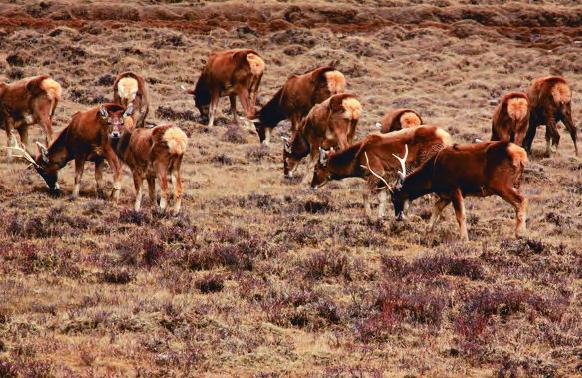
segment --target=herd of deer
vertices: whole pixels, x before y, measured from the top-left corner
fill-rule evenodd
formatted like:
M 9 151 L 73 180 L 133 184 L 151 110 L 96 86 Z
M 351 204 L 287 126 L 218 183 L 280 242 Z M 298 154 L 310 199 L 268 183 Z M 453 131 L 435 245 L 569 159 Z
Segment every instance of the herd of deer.
M 310 156 L 304 181 L 317 189 L 331 180 L 355 177 L 365 180 L 364 207 L 367 215 L 371 216 L 369 196 L 377 193 L 379 201 L 379 218 L 385 217 L 388 191 L 391 195 L 396 218 L 401 220 L 408 202 L 430 193 L 437 195 L 430 223 L 431 230 L 443 209 L 452 201 L 463 239 L 468 239 L 465 217 L 464 197 L 498 195 L 513 206 L 516 212 L 516 237 L 525 233 L 527 199 L 519 190 L 527 157 L 538 125 L 546 125 L 547 154 L 551 154 L 559 143 L 558 122 L 564 124 L 572 138 L 577 156 L 576 128 L 572 120 L 570 87 L 563 78 L 554 76 L 535 79 L 526 93 L 511 92 L 502 97 L 493 114 L 492 141 L 467 144 L 454 144 L 450 135 L 442 128 L 424 124 L 421 115 L 411 109 L 398 109 L 387 114 L 382 121 L 380 133 L 372 133 L 356 143 L 352 142 L 363 108 L 355 96 L 346 92 L 345 76 L 333 67 L 321 67 L 300 75 L 292 75 L 267 103 L 258 110 L 254 107 L 266 63 L 255 50 L 236 49 L 212 54 L 194 89 L 182 88 L 194 97 L 195 105 L 211 127 L 214 123 L 219 99 L 228 95 L 235 124 L 239 123 L 236 106 L 238 96 L 248 120 L 252 122 L 262 143 L 269 145 L 272 131 L 281 120 L 290 120 L 292 136 L 284 139 L 283 164 L 285 177 L 291 177 L 301 159 Z M 143 77 L 131 72 L 118 74 L 113 87 L 113 102 L 74 114 L 69 125 L 52 142 L 52 116 L 61 97 L 61 86 L 48 76 L 38 76 L 0 85 L 0 123 L 6 131 L 8 142 L 8 159 L 15 150 L 42 176 L 51 191 L 59 192 L 57 172 L 71 160 L 75 160 L 75 185 L 71 196 L 78 197 L 85 161 L 94 162 L 97 193 L 103 195 L 102 174 L 105 160 L 113 170 L 113 201 L 119 198 L 122 162 L 131 168 L 135 189 L 135 210 L 140 211 L 143 179 L 147 179 L 150 199 L 156 204 L 156 178 L 161 188 L 160 208 L 164 211 L 168 202 L 168 175 L 173 183 L 175 200 L 174 213 L 180 212 L 182 189 L 180 167 L 188 142 L 187 136 L 180 128 L 170 125 L 147 127 L 145 123 L 149 107 L 148 89 Z M 45 131 L 47 147 L 37 141 L 38 153 L 35 159 L 28 152 L 28 126 L 39 123 Z M 389 183 L 387 177 L 398 172 L 396 183 Z M 17 146 L 15 131 L 20 135 L 21 147 Z

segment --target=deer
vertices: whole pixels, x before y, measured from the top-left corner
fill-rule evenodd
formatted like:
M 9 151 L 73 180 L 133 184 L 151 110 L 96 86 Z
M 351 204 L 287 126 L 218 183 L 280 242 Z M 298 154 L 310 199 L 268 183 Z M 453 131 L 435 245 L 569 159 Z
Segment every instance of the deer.
M 527 95 L 529 102 L 529 125 L 523 142 L 523 146 L 529 154 L 538 125 L 546 125 L 546 155 L 551 156 L 552 152 L 556 150 L 559 143 L 560 137 L 556 123 L 561 121 L 568 131 L 573 142 L 576 156 L 578 156 L 577 137 L 577 129 L 572 119 L 571 102 L 571 91 L 567 82 L 563 77 L 555 76 L 548 76 L 534 79 L 528 88 Z
M 124 121 L 129 128 L 137 127 L 138 128 L 145 127 L 145 121 L 149 111 L 149 93 L 147 85 L 143 77 L 133 72 L 125 72 L 118 74 L 113 85 L 113 102 L 127 108 L 131 102 L 133 108 L 133 112 L 130 117 L 126 117 Z
M 452 201 L 462 240 L 469 241 L 465 214 L 464 197 L 470 196 L 483 197 L 497 195 L 513 206 L 516 213 L 515 237 L 522 237 L 526 231 L 526 217 L 528 200 L 519 190 L 525 165 L 528 161 L 526 151 L 521 147 L 508 141 L 494 141 L 471 144 L 456 144 L 442 149 L 407 176 L 405 160 L 406 153 L 403 158 L 396 157 L 401 165 L 398 183 L 392 191 L 392 202 L 397 220 L 402 220 L 406 203 L 433 192 L 437 195 L 429 224 L 429 232 L 432 233 L 443 209 Z
M 135 194 L 134 211 L 140 211 L 143 194 L 143 181 L 147 178 L 150 199 L 152 203 L 156 204 L 156 179 L 158 180 L 161 188 L 160 210 L 165 212 L 168 201 L 168 175 L 173 183 L 175 201 L 173 212 L 176 216 L 181 210 L 183 187 L 181 172 L 181 165 L 188 142 L 188 137 L 180 128 L 172 125 L 163 125 L 150 128 L 134 128 L 125 124 L 121 137 L 112 143 L 118 157 L 131 169 L 136 195 Z
M 299 126 L 303 117 L 307 115 L 313 106 L 324 101 L 333 95 L 344 93 L 346 86 L 346 81 L 344 75 L 333 67 L 329 66 L 323 66 L 300 75 L 289 76 L 284 84 L 266 104 L 256 113 L 255 118 L 251 120 L 253 122 L 261 143 L 265 145 L 270 145 L 272 130 L 282 121 L 288 118 L 291 122 L 291 132 L 293 133 Z
M 362 112 L 362 106 L 354 95 L 343 93 L 331 97 L 321 103 L 314 106 L 302 122 L 301 126 L 296 130 L 291 141 L 284 137 L 283 165 L 285 177 L 289 178 L 293 177 L 293 173 L 302 159 L 310 155 L 307 172 L 302 182 L 306 184 L 309 180 L 309 174 L 315 165 L 319 156 L 320 147 L 329 148 L 347 148 L 353 140 L 358 122 Z
M 404 128 L 415 127 L 423 125 L 423 121 L 419 113 L 411 109 L 405 108 L 401 108 L 390 111 L 383 117 L 381 125 L 381 132 L 386 133 L 400 130 Z
M 41 75 L 22 79 L 9 84 L 4 83 L 0 83 L 0 124 L 6 131 L 8 147 L 15 146 L 16 142 L 13 131 L 16 130 L 20 137 L 21 142 L 30 149 L 28 137 L 28 127 L 35 124 L 40 124 L 44 131 L 45 135 L 45 141 L 47 145 L 51 142 L 53 137 L 52 120 L 55 110 L 62 95 L 62 89 L 59 83 L 47 75 Z M 8 148 L 8 159 L 12 160 L 12 149 Z
M 310 185 L 314 189 L 322 187 L 332 180 L 341 180 L 347 178 L 359 178 L 365 181 L 366 185 L 363 190 L 364 210 L 367 217 L 372 218 L 369 197 L 377 194 L 379 202 L 378 213 L 378 218 L 383 219 L 386 215 L 387 191 L 390 191 L 394 184 L 389 184 L 385 176 L 394 175 L 399 167 L 392 157 L 404 149 L 407 151 L 405 161 L 410 166 L 418 166 L 442 149 L 451 144 L 451 136 L 444 130 L 435 126 L 426 125 L 383 134 L 377 133 L 371 134 L 341 151 L 328 151 L 322 148 L 319 152 L 319 159 L 315 167 Z
M 60 188 L 58 182 L 58 172 L 71 160 L 75 160 L 75 171 L 74 188 L 70 199 L 76 199 L 79 195 L 81 181 L 85 164 L 89 160 L 95 163 L 95 175 L 97 194 L 103 197 L 103 176 L 104 160 L 108 162 L 113 171 L 114 182 L 111 197 L 114 202 L 118 201 L 121 188 L 122 167 L 110 141 L 120 138 L 124 119 L 131 115 L 132 109 L 131 103 L 127 109 L 117 104 L 107 103 L 74 114 L 70 123 L 57 137 L 48 148 L 37 141 L 38 152 L 36 158 L 32 158 L 24 148 L 14 147 L 11 148 L 21 153 L 20 157 L 28 161 L 45 181 L 52 194 L 60 194 Z
M 219 99 L 226 96 L 230 98 L 231 109 L 234 119 L 234 124 L 239 124 L 236 106 L 236 98 L 239 98 L 246 114 L 247 119 L 251 119 L 254 115 L 257 94 L 265 67 L 265 63 L 256 51 L 249 49 L 236 49 L 212 53 L 199 78 L 194 89 L 181 88 L 187 93 L 193 95 L 195 104 L 203 118 L 209 118 L 208 126 L 213 127 Z
M 503 96 L 501 100 L 495 109 L 492 122 L 492 132 L 491 141 L 508 141 L 521 146 L 525 137 L 528 125 L 529 119 L 528 99 L 526 93 L 516 92 L 510 92 Z

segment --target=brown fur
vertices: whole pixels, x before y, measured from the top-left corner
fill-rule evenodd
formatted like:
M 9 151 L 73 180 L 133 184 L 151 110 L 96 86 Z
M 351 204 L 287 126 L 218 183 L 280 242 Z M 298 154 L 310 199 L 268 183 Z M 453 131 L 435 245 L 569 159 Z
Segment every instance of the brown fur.
M 524 93 L 516 92 L 510 92 L 502 97 L 500 103 L 496 106 L 493 117 L 492 126 L 492 141 L 506 141 L 515 143 L 521 146 L 526 135 L 529 118 L 528 102 L 527 97 Z
M 409 127 L 416 127 L 422 125 L 423 121 L 420 115 L 414 110 L 405 108 L 393 110 L 387 113 L 382 120 L 382 125 L 381 132 L 384 133 L 401 130 L 401 129 Z
M 62 92 L 61 86 L 47 75 L 30 77 L 8 84 L 0 83 L 0 126 L 5 129 L 9 147 L 13 142 L 13 130 L 18 131 L 23 144 L 28 145 L 28 126 L 35 124 L 40 124 L 45 133 L 46 144 L 48 145 L 53 139 L 52 120 L 56 107 L 61 98 Z
M 130 118 L 133 120 L 132 124 L 126 124 L 127 127 L 134 126 L 140 128 L 145 127 L 145 123 L 149 110 L 149 92 L 148 87 L 143 77 L 133 72 L 124 72 L 117 75 L 117 76 L 113 86 L 113 93 L 114 103 L 127 107 L 129 102 L 133 102 L 133 112 Z M 129 101 L 130 99 L 123 98 L 119 91 L 119 82 L 126 78 L 130 78 L 136 80 L 138 85 L 135 98 L 131 101 Z
M 546 152 L 549 156 L 552 152 L 552 148 L 556 149 L 559 143 L 560 137 L 557 126 L 557 122 L 562 122 L 568 131 L 574 144 L 575 150 L 575 154 L 578 155 L 577 138 L 577 129 L 572 118 L 571 101 L 571 91 L 565 79 L 557 76 L 549 76 L 533 80 L 528 89 L 529 110 L 530 114 L 529 121 L 529 126 L 524 141 L 523 145 L 526 150 L 530 151 L 536 132 L 538 126 L 542 125 L 546 125 Z
M 254 115 L 257 94 L 265 67 L 265 63 L 256 51 L 249 49 L 234 49 L 211 54 L 207 64 L 203 70 L 194 90 L 186 91 L 194 95 L 195 104 L 202 116 L 209 116 L 209 126 L 213 125 L 220 97 L 228 96 L 231 103 L 231 110 L 236 124 L 238 124 L 236 105 L 236 96 L 240 100 L 247 117 L 251 119 Z
M 305 156 L 310 155 L 310 161 L 307 172 L 309 174 L 319 156 L 319 148 L 337 148 L 342 149 L 347 148 L 352 141 L 355 134 L 356 128 L 362 109 L 361 105 L 354 95 L 348 94 L 339 94 L 331 97 L 321 103 L 314 106 L 305 118 L 300 126 L 295 132 L 290 143 L 286 143 L 284 150 L 284 174 L 289 177 L 299 163 Z
M 183 188 L 181 176 L 181 165 L 188 141 L 186 134 L 178 127 L 170 125 L 166 125 L 150 128 L 126 129 L 115 147 L 116 152 L 120 159 L 131 168 L 136 195 L 134 209 L 138 212 L 141 207 L 143 179 L 147 178 L 151 203 L 156 203 L 156 197 L 155 180 L 158 179 L 161 189 L 161 195 L 160 208 L 165 211 L 168 197 L 168 175 L 173 179 L 175 200 L 174 211 L 175 215 L 180 211 Z
M 409 152 L 406 165 L 412 167 L 418 166 L 433 156 L 444 147 L 451 144 L 451 137 L 446 131 L 435 126 L 426 125 L 384 134 L 371 134 L 343 151 L 337 152 L 330 152 L 327 156 L 327 161 L 319 160 L 314 171 L 311 186 L 315 188 L 325 185 L 328 181 L 354 177 L 362 178 L 367 181 L 367 188 L 364 192 L 364 202 L 367 215 L 370 216 L 370 212 L 368 200 L 369 192 L 373 193 L 380 188 L 380 199 L 381 205 L 379 209 L 380 217 L 384 216 L 386 189 L 384 182 L 369 171 L 371 170 L 378 175 L 389 180 L 400 167 L 399 163 L 392 154 L 402 156 L 407 144 Z
M 100 114 L 100 107 L 95 107 L 85 111 L 75 113 L 70 123 L 47 149 L 39 146 L 39 154 L 35 160 L 39 166 L 36 170 L 45 180 L 51 190 L 58 190 L 57 177 L 58 171 L 70 161 L 75 159 L 75 187 L 72 195 L 73 199 L 79 195 L 80 182 L 83 174 L 85 161 L 95 161 L 95 175 L 98 194 L 103 195 L 102 171 L 106 159 L 114 174 L 113 198 L 116 202 L 119 196 L 121 175 L 121 165 L 110 143 L 110 136 L 114 134 L 120 135 L 122 128 L 125 108 L 117 104 L 104 104 L 103 109 L 108 114 L 106 119 Z
M 298 127 L 302 118 L 306 116 L 315 104 L 319 104 L 333 95 L 343 93 L 345 89 L 346 84 L 344 75 L 332 67 L 327 67 L 318 68 L 301 75 L 294 75 L 288 78 L 283 86 L 263 108 L 259 110 L 254 121 L 255 125 L 260 141 L 268 144 L 272 130 L 281 120 L 288 119 L 291 121 L 291 131 L 294 132 Z
M 430 227 L 433 228 L 441 212 L 449 203 L 453 204 L 463 239 L 468 240 L 464 202 L 463 198 L 467 196 L 483 197 L 497 195 L 501 197 L 515 208 L 516 214 L 516 236 L 520 236 L 525 230 L 525 222 L 527 206 L 527 199 L 518 191 L 521 181 L 524 168 L 527 161 L 527 156 L 524 149 L 514 144 L 507 142 L 484 142 L 468 145 L 455 145 L 442 150 L 418 169 L 405 178 L 395 190 L 392 197 L 395 211 L 400 218 L 406 202 L 430 193 L 436 193 L 439 198 L 435 204 Z

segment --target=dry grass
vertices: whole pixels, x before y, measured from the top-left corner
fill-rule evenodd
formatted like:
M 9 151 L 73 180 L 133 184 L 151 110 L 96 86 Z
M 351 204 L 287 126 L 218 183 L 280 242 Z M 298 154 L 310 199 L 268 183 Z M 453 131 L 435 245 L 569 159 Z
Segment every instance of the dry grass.
M 62 130 L 74 112 L 109 98 L 114 75 L 129 68 L 146 76 L 152 96 L 151 122 L 179 124 L 192 139 L 184 163 L 184 211 L 178 218 L 157 213 L 146 198 L 143 213 L 134 213 L 130 174 L 124 175 L 122 201 L 117 207 L 95 197 L 92 166 L 86 172 L 80 199 L 50 198 L 41 179 L 18 162 L 0 165 L 0 376 L 182 376 L 186 375 L 465 376 L 570 376 L 582 373 L 581 283 L 582 162 L 573 156 L 572 144 L 564 134 L 558 157 L 542 158 L 544 145 L 540 130 L 523 188 L 529 197 L 528 239 L 512 240 L 513 212 L 501 199 L 467 200 L 470 243 L 457 244 L 458 230 L 450 208 L 432 238 L 425 236 L 431 203 L 420 199 L 411 208 L 408 223 L 365 221 L 358 182 L 333 183 L 315 192 L 283 177 L 279 135 L 288 134 L 288 122 L 277 128 L 271 149 L 258 146 L 255 134 L 231 127 L 227 101 L 220 103 L 224 113 L 212 130 L 201 124 L 191 99 L 180 92 L 180 84 L 193 85 L 210 50 L 246 46 L 260 51 L 268 64 L 261 91 L 264 103 L 288 75 L 331 63 L 347 74 L 349 90 L 358 95 L 365 109 L 357 136 L 367 135 L 389 107 L 415 107 L 428 122 L 444 126 L 458 142 L 489 138 L 493 101 L 509 90 L 524 90 L 532 77 L 562 73 L 573 83 L 575 121 L 582 119 L 579 101 L 582 79 L 581 11 L 576 1 L 515 2 L 501 6 L 501 1 L 480 2 L 443 0 L 416 1 L 410 6 L 403 1 L 283 2 L 265 0 L 252 5 L 223 2 L 150 1 L 108 5 L 103 1 L 66 4 L 62 1 L 0 5 L 0 80 L 46 73 L 52 75 L 64 86 L 64 99 L 55 116 L 55 127 Z M 73 189 L 73 167 L 63 169 L 60 180 L 66 195 Z M 37 126 L 32 137 L 43 139 Z

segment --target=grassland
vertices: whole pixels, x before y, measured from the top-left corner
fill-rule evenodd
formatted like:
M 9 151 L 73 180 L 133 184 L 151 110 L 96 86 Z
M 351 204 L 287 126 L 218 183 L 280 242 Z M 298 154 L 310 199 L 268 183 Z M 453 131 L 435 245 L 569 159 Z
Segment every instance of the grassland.
M 417 109 L 428 123 L 444 126 L 459 143 L 488 138 L 495 100 L 509 90 L 525 90 L 531 78 L 558 73 L 567 77 L 574 92 L 573 113 L 578 126 L 582 117 L 582 8 L 574 1 L 483 1 L 401 1 L 283 2 L 264 0 L 251 5 L 240 2 L 108 1 L 66 2 L 57 0 L 0 3 L 0 79 L 6 81 L 47 72 L 64 86 L 64 98 L 55 115 L 55 128 L 61 131 L 75 112 L 110 99 L 114 74 L 131 69 L 146 76 L 151 94 L 150 122 L 178 124 L 191 138 L 184 164 L 185 194 L 183 213 L 176 218 L 155 211 L 146 198 L 143 213 L 132 212 L 133 191 L 129 173 L 124 175 L 122 199 L 117 206 L 96 197 L 92 166 L 86 171 L 80 198 L 70 202 L 74 169 L 68 165 L 59 176 L 65 196 L 53 199 L 41 179 L 22 162 L 0 163 L 0 376 L 46 377 L 179 376 L 571 376 L 582 374 L 582 250 L 582 163 L 564 132 L 558 155 L 544 158 L 543 127 L 539 131 L 522 188 L 530 200 L 527 239 L 513 239 L 513 210 L 499 198 L 467 200 L 470 243 L 460 243 L 452 210 L 448 208 L 433 238 L 426 235 L 430 201 L 415 201 L 406 223 L 365 220 L 358 180 L 337 181 L 316 192 L 283 178 L 280 135 L 288 135 L 289 123 L 279 125 L 271 148 L 261 147 L 252 131 L 231 126 L 227 101 L 220 103 L 224 114 L 211 130 L 202 124 L 190 98 L 178 86 L 194 84 L 210 50 L 250 46 L 260 51 L 268 64 L 259 99 L 264 104 L 289 75 L 333 63 L 347 76 L 349 90 L 358 95 L 365 109 L 357 137 L 370 133 L 388 108 L 405 106 Z M 34 126 L 32 136 L 42 141 L 40 129 Z

